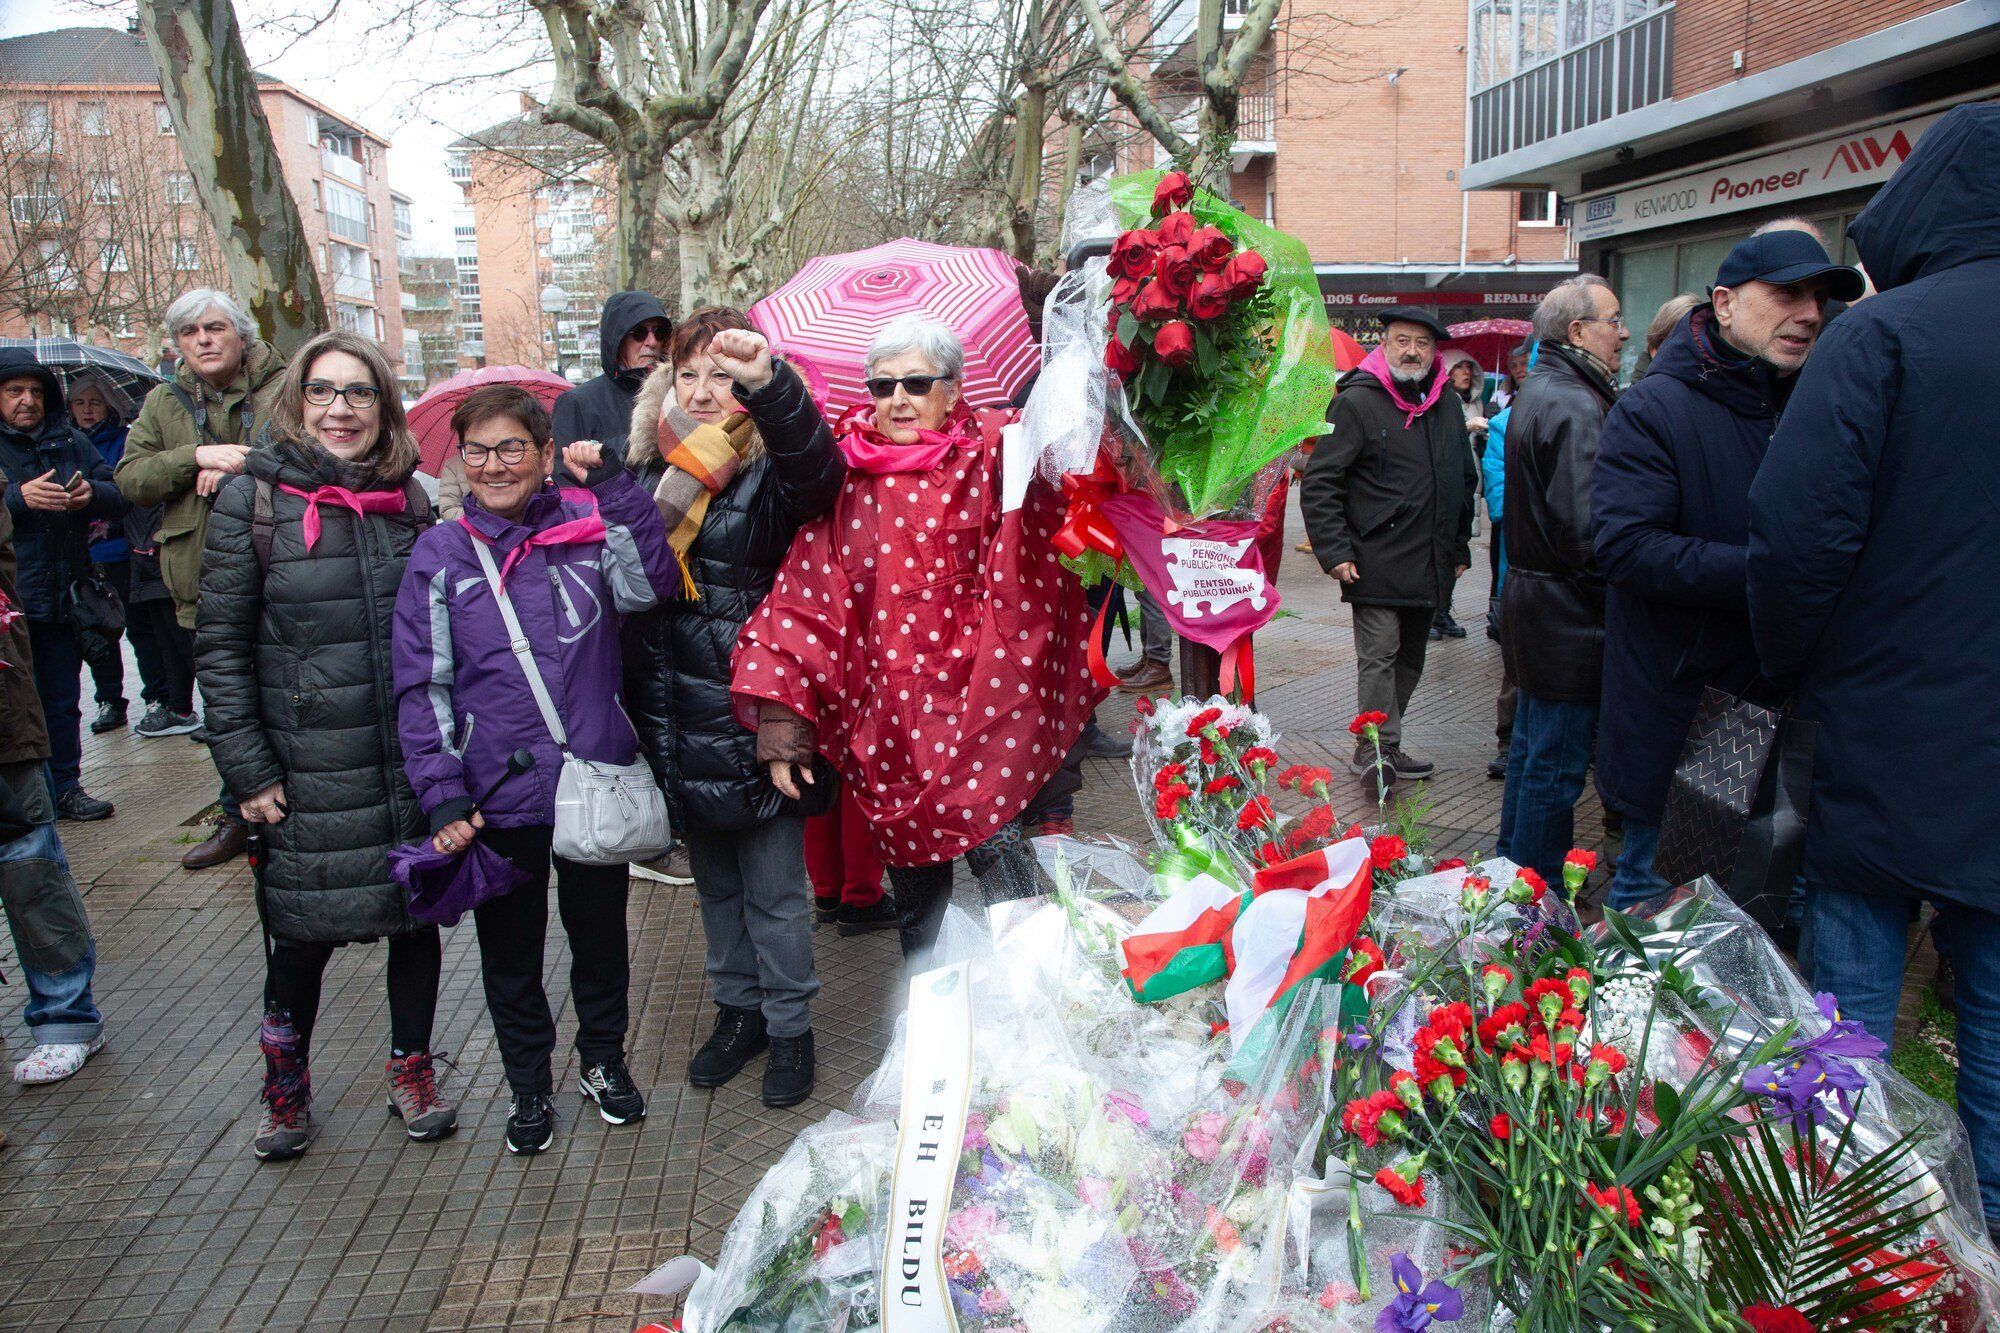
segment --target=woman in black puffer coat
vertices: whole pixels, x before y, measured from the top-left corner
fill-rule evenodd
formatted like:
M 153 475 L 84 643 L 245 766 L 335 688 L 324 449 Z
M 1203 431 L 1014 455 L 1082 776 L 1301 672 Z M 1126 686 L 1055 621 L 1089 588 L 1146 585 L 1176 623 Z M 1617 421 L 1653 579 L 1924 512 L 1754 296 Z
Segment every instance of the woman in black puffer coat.
M 830 808 L 835 792 L 831 767 L 819 765 L 819 782 L 795 801 L 777 792 L 756 756 L 756 735 L 736 722 L 730 696 L 731 657 L 746 620 L 768 594 L 799 526 L 829 510 L 845 479 L 845 462 L 796 371 L 770 354 L 738 310 L 714 308 L 693 312 L 673 331 L 668 362 L 649 377 L 635 403 L 626 461 L 659 502 L 688 586 L 656 609 L 628 619 L 625 629 L 627 691 L 646 750 L 666 793 L 676 831 L 688 845 L 707 941 L 707 971 L 721 1018 L 689 1069 L 695 1087 L 720 1086 L 771 1040 L 774 1060 L 764 1092 L 773 1105 L 801 1100 L 811 1081 L 809 1000 L 819 986 L 812 970 L 810 892 L 803 860 L 804 817 Z M 750 356 L 721 356 L 722 346 Z
M 419 451 L 405 424 L 394 374 L 372 342 L 344 330 L 312 339 L 287 368 L 271 429 L 241 474 L 221 484 L 207 530 L 194 639 L 209 742 L 217 765 L 266 846 L 259 907 L 270 937 L 261 1043 L 266 1057 L 265 1114 L 253 1150 L 264 1161 L 298 1155 L 313 1136 L 308 1058 L 324 967 L 338 945 L 386 937 L 392 1052 L 388 1065 L 389 1105 L 413 1139 L 436 1140 L 455 1129 L 455 1110 L 438 1095 L 429 1047 L 441 964 L 438 928 L 413 921 L 385 860 L 389 847 L 421 837 L 426 824 L 404 775 L 391 686 L 391 626 L 397 591 L 412 547 L 433 516 L 413 473 Z

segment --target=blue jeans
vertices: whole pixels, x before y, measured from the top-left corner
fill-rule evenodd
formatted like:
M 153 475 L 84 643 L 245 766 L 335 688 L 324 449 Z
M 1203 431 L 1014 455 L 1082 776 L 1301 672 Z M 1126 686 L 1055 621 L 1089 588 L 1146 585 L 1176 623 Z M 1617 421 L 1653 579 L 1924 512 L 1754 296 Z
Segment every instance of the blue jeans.
M 2000 1226 L 2000 914 L 1935 899 L 1938 932 L 1949 938 L 1956 981 L 1959 1114 L 1970 1140 L 1984 1214 L 1989 1228 Z M 1891 1042 L 1902 989 L 1911 899 L 1867 896 L 1815 885 L 1809 890 L 1801 955 L 1808 961 L 1814 990 L 1833 993 L 1844 1015 L 1862 1022 L 1871 1034 Z
M 85 665 L 74 628 L 66 622 L 29 620 L 28 624 L 34 661 L 34 674 L 50 745 L 49 767 L 57 795 L 79 786 L 81 755 L 81 674 Z
M 1558 883 L 1565 855 L 1574 845 L 1574 808 L 1581 795 L 1591 759 L 1598 704 L 1548 700 L 1519 689 L 1508 760 L 1498 848 L 1499 854 L 1534 870 L 1552 885 Z
M 24 1020 L 37 1044 L 92 1042 L 102 1031 L 102 1018 L 92 998 L 95 954 L 92 944 L 74 964 L 58 972 L 42 972 L 22 961 L 21 968 L 29 995 Z M 35 861 L 44 863 L 46 872 L 67 878 L 71 873 L 54 822 L 37 824 L 28 835 L 0 847 L 0 864 Z M 13 933 L 17 957 L 26 958 L 32 946 L 23 934 L 24 926 L 9 914 L 9 926 Z M 74 895 L 73 883 L 67 891 Z
M 1607 907 L 1622 911 L 1628 911 L 1667 891 L 1671 886 L 1652 869 L 1660 832 L 1659 825 L 1626 814 L 1623 823 L 1623 842 L 1606 900 Z

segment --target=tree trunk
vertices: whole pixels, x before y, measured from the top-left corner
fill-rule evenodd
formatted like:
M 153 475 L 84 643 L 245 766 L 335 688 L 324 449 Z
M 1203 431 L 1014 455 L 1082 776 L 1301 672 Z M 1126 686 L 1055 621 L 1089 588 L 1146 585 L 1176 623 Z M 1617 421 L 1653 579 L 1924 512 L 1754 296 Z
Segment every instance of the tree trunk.
M 618 202 L 611 283 L 614 290 L 658 291 L 661 200 L 667 183 L 663 157 L 646 151 L 617 153 Z
M 235 294 L 257 323 L 262 337 L 287 357 L 327 326 L 327 309 L 298 207 L 284 180 L 280 160 L 230 0 L 140 0 L 139 13 L 186 166 L 216 233 Z
M 722 300 L 726 287 L 723 271 L 722 232 L 731 215 L 731 190 L 726 176 L 721 132 L 711 125 L 696 132 L 685 141 L 683 150 L 689 177 L 687 191 L 672 213 L 679 260 L 681 314 Z

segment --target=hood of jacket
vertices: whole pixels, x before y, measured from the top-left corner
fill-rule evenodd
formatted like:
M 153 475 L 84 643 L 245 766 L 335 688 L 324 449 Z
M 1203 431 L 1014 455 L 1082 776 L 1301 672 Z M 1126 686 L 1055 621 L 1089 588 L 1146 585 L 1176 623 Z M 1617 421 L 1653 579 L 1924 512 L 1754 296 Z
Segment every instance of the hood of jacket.
M 1681 381 L 1738 415 L 1749 417 L 1775 417 L 1783 409 L 1798 376 L 1781 376 L 1773 366 L 1759 358 L 1745 356 L 1722 339 L 1714 321 L 1713 304 L 1705 303 L 1695 308 L 1671 333 L 1648 369 L 1648 375 L 1662 375 Z
M 645 291 L 623 291 L 612 294 L 606 301 L 600 317 L 600 355 L 603 374 L 624 383 L 628 389 L 637 389 L 643 377 L 634 372 L 622 371 L 618 368 L 618 351 L 623 340 L 639 323 L 656 318 L 671 323 L 671 319 L 657 298 Z
M 1866 270 L 1878 289 L 1886 290 L 1947 269 L 2000 256 L 2000 104 L 1958 106 L 1933 125 L 1920 139 L 1911 155 L 1848 229 Z
M 55 423 L 66 424 L 66 400 L 60 378 L 51 370 L 42 365 L 24 350 L 9 349 L 0 352 L 0 382 L 29 376 L 40 382 L 44 395 L 44 416 L 42 424 L 33 437 L 37 439 L 47 435 Z M 28 433 L 4 427 L 11 435 L 26 438 Z

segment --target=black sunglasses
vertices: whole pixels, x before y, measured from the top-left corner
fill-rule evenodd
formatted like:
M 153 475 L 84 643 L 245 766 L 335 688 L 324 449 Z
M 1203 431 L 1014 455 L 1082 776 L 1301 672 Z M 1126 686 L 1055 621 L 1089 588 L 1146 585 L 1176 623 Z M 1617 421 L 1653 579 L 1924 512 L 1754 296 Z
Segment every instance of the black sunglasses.
M 879 400 L 891 398 L 899 384 L 911 397 L 923 397 L 929 394 L 937 382 L 954 380 L 952 375 L 911 375 L 898 378 L 876 377 L 867 379 L 864 384 L 872 398 Z

